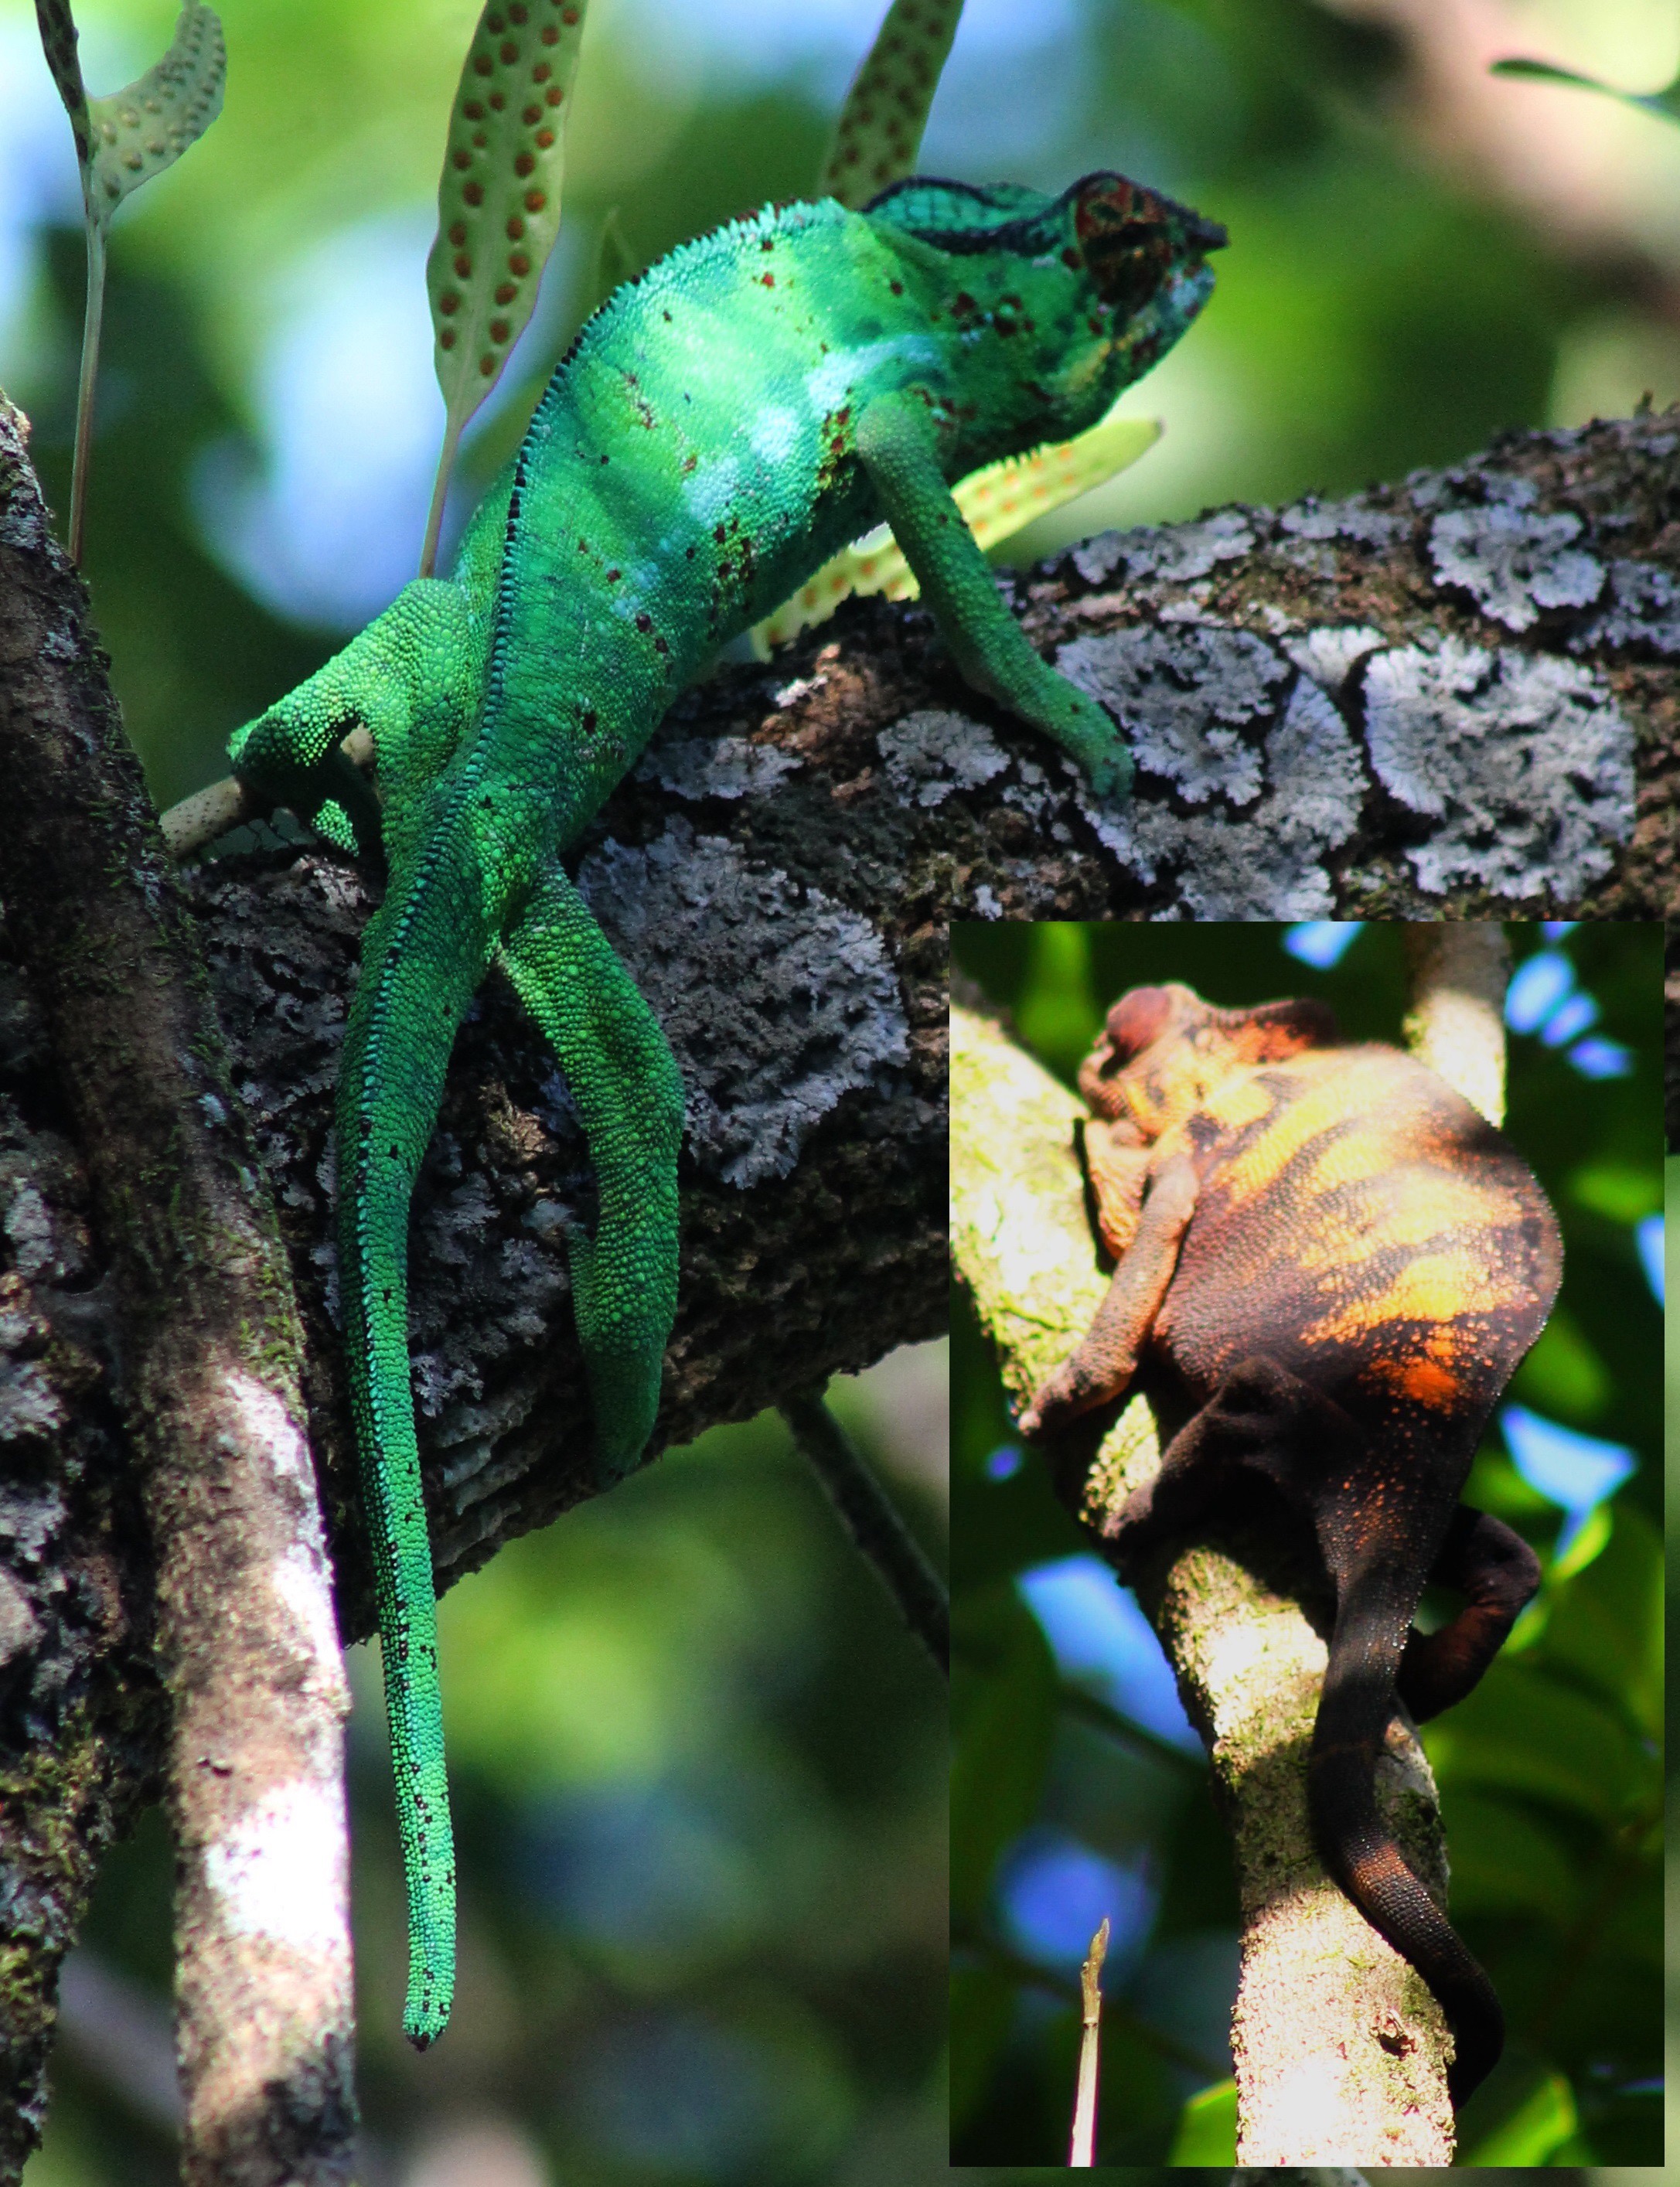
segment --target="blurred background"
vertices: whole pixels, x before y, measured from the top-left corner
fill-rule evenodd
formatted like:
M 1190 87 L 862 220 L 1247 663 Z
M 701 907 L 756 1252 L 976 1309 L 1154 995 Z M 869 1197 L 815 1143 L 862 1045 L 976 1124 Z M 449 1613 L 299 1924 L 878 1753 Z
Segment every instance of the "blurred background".
M 924 144 L 925 171 L 1055 188 L 1100 165 L 1160 185 L 1230 228 L 1211 309 L 1128 403 L 1166 422 L 1166 439 L 1091 507 L 1059 520 L 1065 538 L 1114 522 L 1193 515 L 1205 504 L 1346 490 L 1474 453 L 1502 427 L 1576 422 L 1680 396 L 1680 129 L 1600 97 L 1487 76 L 1492 56 L 1530 53 L 1647 90 L 1680 65 L 1680 5 L 1659 0 L 969 0 Z M 226 0 L 226 110 L 204 140 L 116 216 L 86 563 L 120 698 L 164 804 L 220 773 L 222 740 L 391 598 L 414 569 L 441 423 L 423 285 L 447 113 L 475 11 L 470 0 Z M 564 232 L 533 322 L 461 465 L 452 527 L 515 441 L 553 359 L 597 294 L 598 240 L 610 212 L 638 261 L 763 200 L 811 189 L 836 107 L 878 22 L 883 0 L 591 0 L 568 147 Z M 65 506 L 82 281 L 79 204 L 68 126 L 44 68 L 28 0 L 0 0 L 0 384 L 34 419 L 36 451 L 56 505 Z M 167 44 L 174 0 L 81 0 L 84 76 L 95 94 L 132 81 Z
M 1542 1558 L 1544 1584 L 1474 1695 L 1424 1729 L 1447 1823 L 1453 1920 L 1495 1980 L 1510 2024 L 1507 2055 L 1460 2115 L 1460 2164 L 1656 2166 L 1662 2162 L 1662 1178 L 1659 1166 L 1660 932 L 1655 926 L 1513 927 L 1517 969 L 1508 996 L 1509 1133 L 1547 1188 L 1565 1234 L 1565 1285 L 1550 1322 L 1495 1413 L 1464 1497 L 1520 1530 Z M 1041 2165 L 1065 2162 L 1080 2026 L 1077 1969 L 1098 1920 L 1109 1915 L 1098 2165 L 1230 2165 L 1236 2124 L 1228 2036 L 1238 1972 L 1238 1911 L 1228 1841 L 1214 1811 L 1201 1743 L 1183 1716 L 1170 1669 L 1141 1612 L 1052 1496 L 1042 1467 L 1014 1443 L 1001 1387 L 976 1323 L 960 1302 L 953 1322 L 952 2105 L 958 2163 Z M 1350 1037 L 1396 1039 L 1406 1003 L 1398 928 L 958 925 L 953 957 L 1043 1062 L 1070 1084 L 1110 1004 L 1133 984 L 1178 978 L 1222 1006 L 1302 993 L 1324 996 Z M 1458 1606 L 1427 1597 L 1430 1623 Z
M 666 2183 L 825 2181 L 840 2187 L 919 2187 L 946 2174 L 947 1819 L 944 1682 L 904 1629 L 773 1414 L 745 1427 L 719 1430 L 500 1555 L 442 1599 L 439 1635 L 461 1897 L 458 1997 L 447 2038 L 422 2057 L 401 2036 L 407 1928 L 376 1648 L 353 1649 L 350 1774 L 364 2187 L 665 2187 Z M 176 2178 L 171 1988 L 171 1852 L 157 1809 L 109 1862 L 81 1945 L 67 1963 L 45 2146 L 25 2169 L 25 2187 L 167 2187 Z M 947 1427 L 944 1346 L 906 1350 L 833 1391 L 834 1407 L 932 1551 L 943 1535 Z

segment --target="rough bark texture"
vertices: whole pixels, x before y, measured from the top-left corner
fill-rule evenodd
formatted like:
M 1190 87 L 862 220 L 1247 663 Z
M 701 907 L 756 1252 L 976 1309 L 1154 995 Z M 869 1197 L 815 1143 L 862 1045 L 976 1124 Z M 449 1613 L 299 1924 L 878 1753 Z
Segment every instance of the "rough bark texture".
M 1187 1710 L 1210 1746 L 1215 1791 L 1231 1830 L 1243 1917 L 1243 1971 L 1233 2038 L 1239 2084 L 1239 2159 L 1261 2165 L 1348 2162 L 1433 2165 L 1451 2162 L 1452 2118 L 1445 2084 L 1446 2022 L 1424 1983 L 1329 1881 L 1312 1841 L 1304 1766 L 1324 1667 L 1332 1607 L 1326 1583 L 1301 1546 L 1279 1536 L 1264 1504 L 1233 1492 L 1219 1519 L 1188 1546 L 1163 1546 L 1132 1576 L 1138 1598 L 1173 1663 Z M 1073 1133 L 1083 1106 L 986 1018 L 952 1010 L 952 1260 L 1013 1394 L 1022 1400 L 1083 1335 L 1106 1290 Z M 1098 1415 L 1042 1447 L 1058 1493 L 1101 1551 L 1100 1521 L 1158 1465 L 1160 1442 L 1183 1423 L 1139 1391 L 1104 1432 Z M 1379 1773 L 1379 1798 L 1407 1858 L 1427 1880 L 1445 1886 L 1444 1850 L 1432 1779 L 1416 1739 L 1395 1723 Z
M 1135 803 L 1117 815 L 1097 809 L 1062 761 L 954 692 L 938 722 L 956 788 L 945 808 L 959 899 L 971 916 L 1031 918 L 1489 918 L 1549 912 L 1625 919 L 1659 917 L 1676 897 L 1677 663 L 1680 663 L 1680 417 L 1672 412 L 1566 431 L 1510 436 L 1464 465 L 1334 503 L 1309 498 L 1281 511 L 1229 508 L 1189 524 L 1102 535 L 1014 581 L 1015 605 L 1035 642 L 1123 720 L 1141 764 Z
M 155 1656 L 169 1699 L 166 1781 L 177 1845 L 177 2038 L 185 2108 L 182 2170 L 194 2187 L 323 2183 L 347 2179 L 355 2114 L 350 2080 L 351 1988 L 341 1729 L 349 1709 L 298 1387 L 302 1340 L 267 1189 L 228 1086 L 213 1006 L 188 915 L 86 622 L 86 593 L 49 532 L 14 411 L 0 405 L 0 765 L 8 788 L 6 919 L 52 1049 L 53 1068 L 87 1172 L 88 1210 L 104 1264 L 104 1331 L 155 1564 Z M 92 1864 L 65 1825 L 64 1760 L 24 1743 L 5 1758 L 26 1776 L 6 1825 L 17 1860 L 8 1948 L 18 1958 L 8 2032 L 20 2045 L 5 2076 L 18 2115 L 0 2126 L 14 2170 L 40 2094 L 31 2081 L 49 2022 L 53 1975 Z M 22 1679 L 68 1605 L 53 1600 L 32 1541 L 0 1538 L 17 1640 L 10 1667 Z M 53 1361 L 53 1268 L 36 1300 L 19 1265 L 6 1270 L 12 1311 L 45 1327 L 40 1356 Z M 117 1563 L 103 1592 L 107 1639 L 139 1587 L 108 1524 L 104 1538 Z M 105 1829 L 107 1754 L 90 1744 L 83 1758 L 89 1841 Z M 74 1490 L 75 1431 L 45 1461 Z M 15 1178 L 6 1227 L 30 1226 L 26 1181 Z M 93 1315 L 66 1315 L 70 1341 L 93 1335 Z M 110 1692 L 94 1649 L 87 1695 Z M 40 1858 L 55 1813 L 60 1842 Z

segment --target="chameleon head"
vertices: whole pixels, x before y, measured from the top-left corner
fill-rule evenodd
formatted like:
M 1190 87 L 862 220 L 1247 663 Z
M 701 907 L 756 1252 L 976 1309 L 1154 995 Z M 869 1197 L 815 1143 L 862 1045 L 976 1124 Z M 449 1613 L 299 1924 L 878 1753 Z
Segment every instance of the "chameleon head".
M 1205 256 L 1228 242 L 1225 228 L 1160 194 L 1117 174 L 1098 171 L 1072 186 L 1063 201 L 1070 212 L 1073 233 L 1103 304 L 1111 313 L 1120 343 L 1127 351 L 1131 378 L 1139 375 L 1177 340 L 1208 300 L 1214 284 Z
M 1128 1119 L 1146 1142 L 1154 1140 L 1198 1108 L 1214 1088 L 1233 1071 L 1284 1060 L 1308 1049 L 1333 1046 L 1340 1038 L 1334 1013 L 1314 998 L 1296 999 L 1226 1011 L 1206 1004 L 1188 987 L 1172 983 L 1131 990 L 1111 1008 L 1104 1031 L 1079 1073 L 1080 1091 L 1096 1116 L 1110 1120 Z

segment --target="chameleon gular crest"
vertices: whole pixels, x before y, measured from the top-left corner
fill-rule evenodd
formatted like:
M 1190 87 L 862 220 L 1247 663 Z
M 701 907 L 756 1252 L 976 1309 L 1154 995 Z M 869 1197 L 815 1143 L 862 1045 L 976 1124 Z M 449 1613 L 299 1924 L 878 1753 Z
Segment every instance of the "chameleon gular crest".
M 1334 1623 L 1309 1761 L 1310 1812 L 1326 1864 L 1368 1919 L 1420 1971 L 1441 2002 L 1456 2039 L 1448 2085 L 1459 2104 L 1499 2058 L 1504 2024 L 1492 1986 L 1396 1846 L 1375 1803 L 1375 1764 L 1397 1696 L 1419 1721 L 1458 1701 L 1475 1685 L 1539 1582 L 1537 1560 L 1514 1531 L 1458 1499 L 1491 1409 L 1543 1325 L 1560 1280 L 1561 1250 L 1554 1213 L 1526 1165 L 1450 1086 L 1396 1049 L 1341 1043 L 1329 1010 L 1312 1000 L 1219 1011 L 1180 985 L 1133 990 L 1115 1004 L 1079 1082 L 1093 1116 L 1085 1132 L 1101 1236 L 1119 1262 L 1106 1299 L 1082 1345 L 1034 1396 L 1020 1425 L 1037 1435 L 1123 1394 L 1141 1369 L 1191 1414 L 1165 1450 L 1159 1471 L 1104 1524 L 1107 1551 L 1121 1571 L 1163 1538 L 1192 1527 L 1217 1504 L 1236 1468 L 1253 1469 L 1311 1525 L 1335 1594 Z M 1468 1604 L 1453 1622 L 1425 1638 L 1410 1622 L 1427 1581 L 1461 1590 Z
M 1102 795 L 1127 792 L 1131 756 L 1101 707 L 1040 660 L 1008 612 L 948 486 L 975 469 L 1082 432 L 1189 322 L 1211 287 L 1204 257 L 1223 233 L 1115 176 L 1096 175 L 1059 196 L 910 181 L 859 213 L 829 200 L 772 207 L 683 247 L 610 297 L 557 368 L 517 456 L 469 524 L 450 577 L 415 582 L 343 652 L 231 740 L 235 773 L 260 796 L 289 805 L 344 849 L 385 854 L 389 885 L 366 933 L 337 1082 L 338 1255 L 346 1361 L 373 1555 L 410 1913 L 407 2033 L 424 2047 L 447 2022 L 453 1977 L 453 1865 L 437 1680 L 434 1591 L 409 1379 L 406 1273 L 410 1196 L 437 1114 L 455 1032 L 492 965 L 503 970 L 555 1050 L 583 1124 L 600 1188 L 597 1228 L 568 1235 L 575 1309 L 594 1409 L 594 1465 L 604 1485 L 638 1465 L 652 1432 L 677 1290 L 677 1161 L 684 1092 L 666 1038 L 575 888 L 562 862 L 686 683 L 848 544 L 887 519 L 962 674 L 1072 756 Z M 374 745 L 378 798 L 340 745 L 359 728 Z

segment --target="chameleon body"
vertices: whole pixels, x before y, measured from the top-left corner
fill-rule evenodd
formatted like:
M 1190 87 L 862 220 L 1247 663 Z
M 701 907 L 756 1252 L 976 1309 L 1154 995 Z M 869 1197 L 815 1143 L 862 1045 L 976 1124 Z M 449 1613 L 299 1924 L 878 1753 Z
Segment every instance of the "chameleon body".
M 1091 426 L 1187 327 L 1212 286 L 1205 260 L 1224 231 L 1117 175 L 1093 174 L 1059 196 L 911 179 L 855 213 L 830 200 L 773 207 L 683 247 L 614 294 L 556 368 L 515 461 L 469 523 L 451 578 L 415 582 L 339 656 L 232 739 L 235 773 L 260 796 L 289 805 L 345 848 L 385 850 L 390 883 L 367 932 L 338 1081 L 339 1256 L 346 1356 L 372 1547 L 410 1911 L 407 2034 L 424 2047 L 447 2022 L 453 1975 L 453 1873 L 436 1671 L 434 1594 L 408 1377 L 406 1264 L 410 1195 L 438 1109 L 454 1032 L 492 961 L 501 966 L 553 1046 L 580 1111 L 600 1188 L 598 1228 L 567 1240 L 603 1481 L 633 1468 L 651 1432 L 676 1296 L 681 1080 L 661 1032 L 576 893 L 561 862 L 687 682 L 851 540 L 889 520 L 964 674 L 1073 754 L 1102 793 L 1124 794 L 1132 765 L 1116 729 L 1095 704 L 1040 661 L 1003 607 L 947 481 Z M 381 802 L 340 746 L 357 727 L 372 733 Z
M 1240 1466 L 1257 1470 L 1312 1526 L 1335 1594 L 1335 1616 L 1307 1771 L 1314 1832 L 1329 1869 L 1369 1920 L 1424 1976 L 1456 2037 L 1449 2089 L 1460 2103 L 1501 2055 L 1503 2021 L 1492 1986 L 1397 1848 L 1375 1805 L 1375 1767 L 1397 1695 L 1419 1720 L 1452 1705 L 1476 1684 L 1539 1582 L 1538 1561 L 1520 1536 L 1458 1499 L 1491 1408 L 1543 1324 L 1558 1287 L 1562 1257 L 1554 1216 L 1530 1170 L 1498 1133 L 1445 1082 L 1395 1049 L 1340 1044 L 1328 1009 L 1308 1000 L 1225 1012 L 1172 985 L 1134 990 L 1116 1004 L 1079 1081 L 1093 1114 L 1087 1152 L 1104 1240 L 1119 1262 L 1108 1296 L 1082 1344 L 1034 1396 L 1020 1425 L 1037 1435 L 1123 1392 L 1141 1367 L 1160 1375 L 1191 1417 L 1165 1449 L 1160 1471 L 1104 1523 L 1107 1549 L 1121 1569 L 1165 1535 L 1195 1525 Z M 1427 1639 L 1410 1627 L 1423 1586 L 1431 1579 L 1463 1591 L 1468 1606 Z

